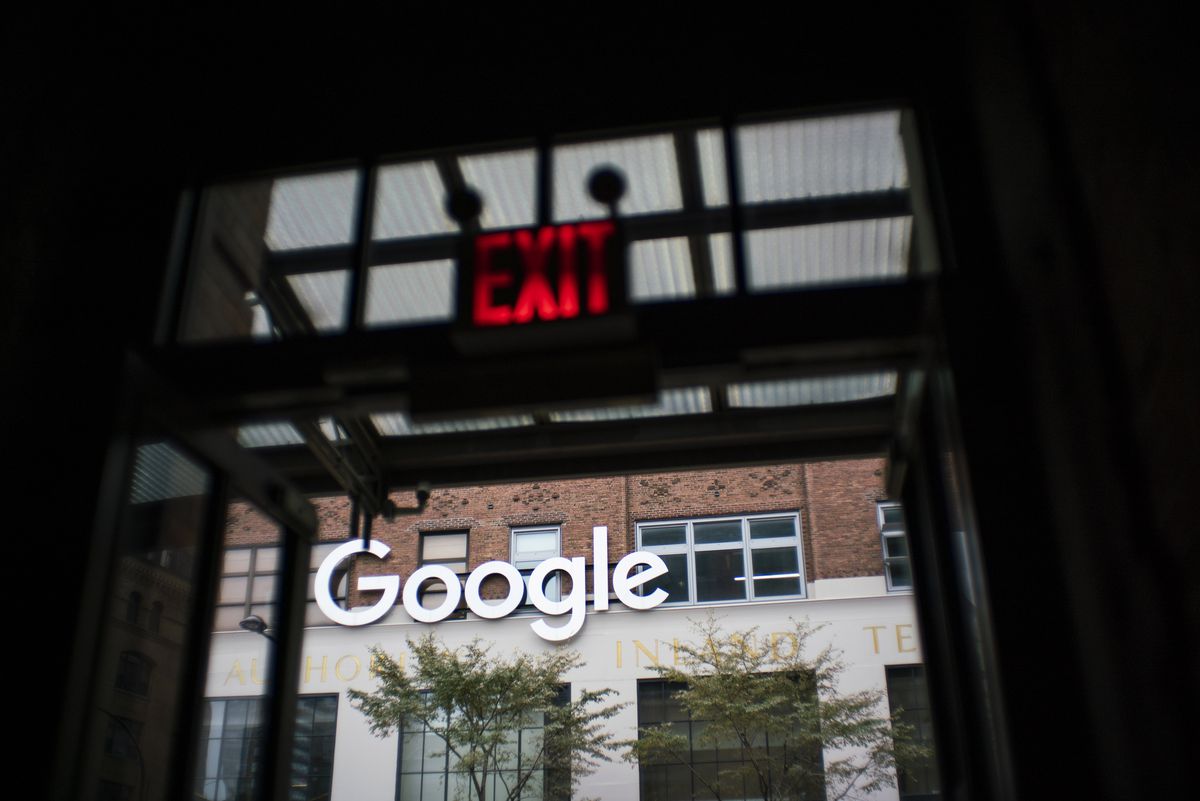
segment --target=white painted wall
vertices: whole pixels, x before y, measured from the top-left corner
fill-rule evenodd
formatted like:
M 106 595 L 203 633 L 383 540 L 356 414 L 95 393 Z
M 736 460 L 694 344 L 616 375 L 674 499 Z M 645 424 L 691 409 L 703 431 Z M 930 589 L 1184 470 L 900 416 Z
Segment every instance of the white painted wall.
M 881 593 L 882 579 L 841 579 L 816 582 L 814 597 L 804 600 L 746 603 L 701 607 L 665 607 L 643 612 L 630 610 L 615 602 L 606 612 L 590 612 L 580 633 L 565 645 L 554 645 L 535 636 L 529 625 L 540 615 L 516 616 L 494 621 L 472 619 L 427 625 L 410 622 L 400 611 L 371 626 L 352 628 L 335 626 L 308 628 L 302 647 L 301 694 L 339 694 L 339 702 L 332 801 L 394 801 L 398 737 L 381 739 L 370 735 L 365 717 L 347 703 L 346 689 L 371 689 L 368 648 L 377 644 L 395 656 L 408 655 L 406 640 L 433 629 L 452 647 L 477 638 L 493 643 L 495 652 L 541 652 L 564 646 L 581 652 L 586 664 L 567 676 L 576 695 L 584 688 L 611 688 L 617 691 L 616 700 L 631 702 L 610 724 L 620 739 L 636 737 L 636 680 L 655 676 L 649 667 L 656 660 L 671 661 L 675 642 L 694 638 L 689 621 L 702 619 L 713 609 L 727 630 L 757 627 L 762 636 L 789 630 L 789 617 L 824 625 L 813 637 L 810 647 L 818 649 L 829 643 L 841 651 L 848 668 L 842 679 L 845 689 L 885 688 L 884 665 L 922 662 L 911 595 Z M 265 673 L 266 640 L 250 632 L 214 634 L 207 684 L 208 697 L 259 695 Z M 637 767 L 617 760 L 584 779 L 583 794 L 606 801 L 627 801 L 638 798 Z M 897 798 L 895 789 L 874 796 L 880 801 Z

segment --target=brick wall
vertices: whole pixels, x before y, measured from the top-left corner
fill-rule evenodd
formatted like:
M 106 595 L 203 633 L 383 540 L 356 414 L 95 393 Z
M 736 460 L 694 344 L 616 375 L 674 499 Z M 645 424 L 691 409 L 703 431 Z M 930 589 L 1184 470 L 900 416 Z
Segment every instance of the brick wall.
M 858 576 L 881 575 L 883 571 L 881 546 L 876 515 L 876 502 L 885 498 L 882 481 L 883 460 L 845 460 L 809 463 L 801 466 L 808 499 L 806 519 L 811 550 L 817 578 L 834 578 Z
M 361 575 L 409 574 L 418 566 L 421 532 L 468 530 L 468 570 L 490 559 L 509 559 L 512 527 L 544 525 L 561 526 L 563 556 L 582 556 L 592 565 L 592 526 L 608 525 L 610 562 L 633 550 L 636 522 L 764 512 L 799 512 L 801 520 L 806 577 L 812 579 L 880 575 L 883 569 L 874 503 L 883 498 L 882 460 L 872 459 L 761 466 L 442 489 L 434 490 L 423 514 L 399 517 L 395 522 L 374 521 L 372 536 L 393 548 L 386 560 L 362 560 Z M 230 506 L 226 535 L 227 548 L 278 541 L 278 533 L 269 520 L 243 502 Z M 340 541 L 348 537 L 350 504 L 346 498 L 315 498 L 321 541 Z M 412 505 L 413 497 L 409 494 L 392 497 L 400 507 Z

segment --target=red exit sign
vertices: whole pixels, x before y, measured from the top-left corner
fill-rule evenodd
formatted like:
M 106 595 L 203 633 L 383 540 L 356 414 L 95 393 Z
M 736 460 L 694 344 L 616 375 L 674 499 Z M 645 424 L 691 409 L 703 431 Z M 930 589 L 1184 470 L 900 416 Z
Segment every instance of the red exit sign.
M 536 325 L 549 322 L 609 316 L 626 308 L 625 251 L 615 223 L 604 220 L 483 233 L 474 238 L 459 268 L 459 320 L 474 329 Z

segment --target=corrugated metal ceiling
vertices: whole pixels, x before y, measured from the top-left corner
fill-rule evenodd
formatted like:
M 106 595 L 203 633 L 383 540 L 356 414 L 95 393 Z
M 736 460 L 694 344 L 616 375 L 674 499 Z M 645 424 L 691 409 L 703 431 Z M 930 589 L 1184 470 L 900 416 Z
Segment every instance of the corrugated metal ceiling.
M 736 133 L 741 170 L 741 200 L 750 203 L 822 196 L 842 195 L 906 187 L 908 179 L 900 133 L 899 111 L 803 119 L 739 127 Z
M 839 376 L 750 382 L 731 384 L 726 387 L 727 403 L 732 408 L 773 408 L 850 402 L 894 395 L 896 390 L 897 376 L 896 371 Z
M 652 418 L 670 416 L 708 413 L 712 411 L 711 397 L 708 389 L 704 387 L 672 389 L 660 391 L 657 401 L 651 404 L 618 406 L 553 412 L 549 413 L 551 422 L 588 422 Z
M 272 188 L 265 240 L 266 246 L 272 250 L 287 250 L 349 243 L 352 238 L 353 217 L 359 172 L 354 170 L 340 171 L 276 179 Z
M 568 221 L 608 216 L 606 208 L 592 199 L 587 191 L 586 182 L 592 170 L 603 165 L 613 165 L 624 174 L 627 186 L 626 192 L 620 203 L 621 214 L 628 215 L 677 210 L 683 207 L 674 144 L 669 134 L 558 146 L 554 150 L 554 181 L 553 204 L 555 221 Z
M 167 499 L 203 495 L 208 492 L 210 479 L 206 471 L 171 445 L 165 442 L 141 445 L 137 449 L 133 470 L 130 493 L 130 503 L 137 504 L 162 501 Z
M 743 204 L 765 203 L 906 188 L 908 181 L 897 110 L 742 125 L 735 130 Z M 911 228 L 910 216 L 745 230 L 748 289 L 757 293 L 815 285 L 892 279 L 906 274 Z M 557 145 L 552 149 L 554 220 L 563 221 L 604 216 L 608 211 L 589 197 L 584 183 L 594 167 L 612 163 L 624 173 L 629 187 L 619 206 L 623 215 L 682 211 L 681 169 L 672 133 Z M 343 170 L 277 179 L 273 185 L 264 243 L 276 253 L 351 243 L 359 171 Z M 371 230 L 374 240 L 404 240 L 455 233 L 457 227 L 444 210 L 445 186 L 433 159 L 380 166 Z M 370 266 L 364 323 L 372 327 L 452 320 L 454 262 L 426 257 L 422 261 Z M 528 148 L 455 157 L 464 179 L 485 198 L 481 224 L 486 228 L 526 226 L 535 222 L 536 151 Z M 634 303 L 695 298 L 696 282 L 688 238 L 677 236 L 633 241 L 630 250 L 630 298 Z M 289 282 L 318 333 L 346 330 L 346 270 L 327 270 L 288 275 Z M 728 205 L 723 132 L 711 127 L 683 133 L 694 137 L 704 203 L 710 208 Z M 715 295 L 732 294 L 735 286 L 730 234 L 711 230 L 695 232 L 708 239 Z M 261 307 L 255 309 L 253 336 L 266 336 L 271 329 Z
M 749 231 L 745 235 L 750 289 L 756 291 L 800 287 L 819 284 L 847 283 L 900 277 L 906 274 L 911 233 L 911 217 L 901 217 Z
M 484 201 L 480 222 L 484 229 L 532 226 L 535 221 L 536 152 L 532 149 L 461 157 L 458 161 L 466 183 L 477 191 Z

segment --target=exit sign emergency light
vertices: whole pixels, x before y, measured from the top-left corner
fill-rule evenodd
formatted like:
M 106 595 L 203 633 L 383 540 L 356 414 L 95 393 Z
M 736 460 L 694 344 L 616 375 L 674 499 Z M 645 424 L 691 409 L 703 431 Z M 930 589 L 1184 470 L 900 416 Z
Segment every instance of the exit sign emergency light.
M 466 244 L 459 267 L 458 320 L 474 330 L 542 326 L 553 323 L 546 331 L 558 329 L 563 321 L 608 317 L 626 309 L 626 277 L 624 244 L 612 219 L 480 233 Z

